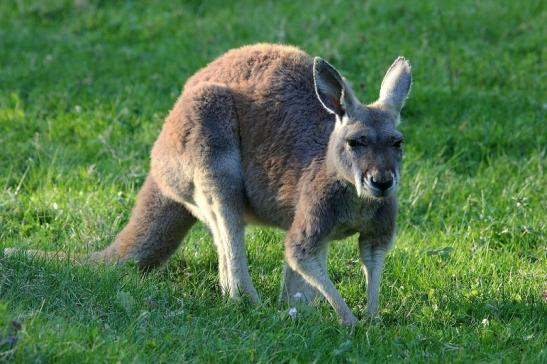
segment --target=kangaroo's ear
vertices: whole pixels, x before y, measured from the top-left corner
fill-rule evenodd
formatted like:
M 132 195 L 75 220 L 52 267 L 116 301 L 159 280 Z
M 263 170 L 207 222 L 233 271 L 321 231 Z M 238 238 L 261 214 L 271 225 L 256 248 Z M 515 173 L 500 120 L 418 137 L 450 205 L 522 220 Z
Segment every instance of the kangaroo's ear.
M 351 89 L 340 74 L 334 67 L 324 60 L 318 57 L 314 57 L 313 73 L 315 89 L 317 97 L 325 109 L 329 112 L 335 114 L 340 117 L 344 116 L 353 103 L 353 95 Z
M 400 112 L 409 93 L 412 81 L 411 70 L 411 64 L 403 57 L 398 57 L 387 71 L 381 85 L 379 101 L 394 111 L 398 113 Z

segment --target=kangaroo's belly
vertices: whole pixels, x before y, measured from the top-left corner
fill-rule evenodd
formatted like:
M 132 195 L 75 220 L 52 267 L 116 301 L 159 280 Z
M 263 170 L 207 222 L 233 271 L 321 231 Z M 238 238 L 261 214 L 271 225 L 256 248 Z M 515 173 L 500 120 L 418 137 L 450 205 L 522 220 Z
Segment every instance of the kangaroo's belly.
M 296 197 L 297 191 L 293 189 L 298 184 L 293 181 L 286 181 L 286 185 L 280 184 L 278 179 L 271 176 L 266 173 L 255 171 L 256 165 L 255 168 L 248 167 L 245 176 L 244 186 L 245 190 L 245 207 L 244 218 L 247 223 L 274 226 L 286 230 L 288 230 L 293 221 L 296 202 Z

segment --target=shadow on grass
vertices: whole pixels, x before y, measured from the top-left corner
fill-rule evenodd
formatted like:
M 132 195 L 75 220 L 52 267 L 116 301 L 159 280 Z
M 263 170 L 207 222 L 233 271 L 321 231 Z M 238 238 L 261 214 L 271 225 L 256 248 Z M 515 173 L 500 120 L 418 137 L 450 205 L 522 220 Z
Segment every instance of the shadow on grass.
M 0 257 L 0 299 L 12 306 L 29 312 L 39 310 L 71 319 L 82 318 L 84 322 L 90 318 L 102 320 L 112 320 L 145 310 L 165 310 L 165 314 L 182 307 L 198 315 L 205 315 L 212 311 L 220 313 L 225 310 L 247 314 L 255 310 L 251 305 L 231 302 L 221 297 L 218 286 L 216 256 L 212 255 L 207 258 L 191 261 L 188 265 L 179 257 L 164 270 L 143 274 L 134 265 L 115 266 L 101 265 L 97 266 L 77 265 L 68 261 L 50 261 L 40 258 L 31 258 L 22 256 Z M 476 324 L 487 317 L 503 321 L 536 316 L 538 311 L 546 311 L 540 297 L 524 303 L 521 298 L 491 299 L 484 297 L 471 297 L 465 292 L 455 292 L 438 304 L 440 310 L 449 313 L 447 320 L 456 325 L 467 325 Z M 389 326 L 407 325 L 422 321 L 424 323 L 438 321 L 439 326 L 447 323 L 436 314 L 426 294 L 422 297 L 418 292 L 414 295 L 412 314 L 406 318 L 403 311 L 385 312 L 382 323 Z M 278 310 L 280 306 L 276 298 L 266 297 L 259 311 Z M 131 296 L 130 303 L 124 302 L 124 294 Z

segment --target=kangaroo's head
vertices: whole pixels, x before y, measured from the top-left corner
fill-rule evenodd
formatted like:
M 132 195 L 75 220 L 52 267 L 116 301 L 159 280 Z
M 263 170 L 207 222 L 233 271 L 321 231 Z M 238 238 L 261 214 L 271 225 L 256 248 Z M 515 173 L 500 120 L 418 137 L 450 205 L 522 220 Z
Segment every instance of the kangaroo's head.
M 321 58 L 315 57 L 313 71 L 316 94 L 323 107 L 329 112 L 335 115 L 336 123 L 329 141 L 327 159 L 328 169 L 355 186 L 358 196 L 363 197 L 384 198 L 394 194 L 399 184 L 402 153 L 403 136 L 396 128 L 400 120 L 400 112 L 409 92 L 411 84 L 411 68 L 408 61 L 400 56 L 389 68 L 382 82 L 379 99 L 370 105 L 363 105 L 356 99 L 349 85 L 335 68 Z

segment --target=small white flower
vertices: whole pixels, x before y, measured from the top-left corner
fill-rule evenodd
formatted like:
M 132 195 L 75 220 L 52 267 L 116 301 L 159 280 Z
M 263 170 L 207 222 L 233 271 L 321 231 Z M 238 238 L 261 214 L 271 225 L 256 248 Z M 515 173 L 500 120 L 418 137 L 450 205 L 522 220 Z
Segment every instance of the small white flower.
M 293 318 L 296 317 L 297 313 L 297 309 L 294 307 L 293 307 L 288 310 L 288 315 Z
M 481 324 L 485 327 L 487 327 L 489 324 L 489 320 L 486 318 L 484 318 L 481 322 Z
M 296 292 L 293 296 L 294 299 L 296 300 L 300 300 L 303 296 L 301 292 Z
M 80 113 L 82 110 L 81 106 L 80 105 L 76 105 L 75 108 L 74 107 L 76 113 Z
M 52 205 L 52 207 L 55 211 L 56 210 L 59 208 L 57 203 L 54 202 Z

